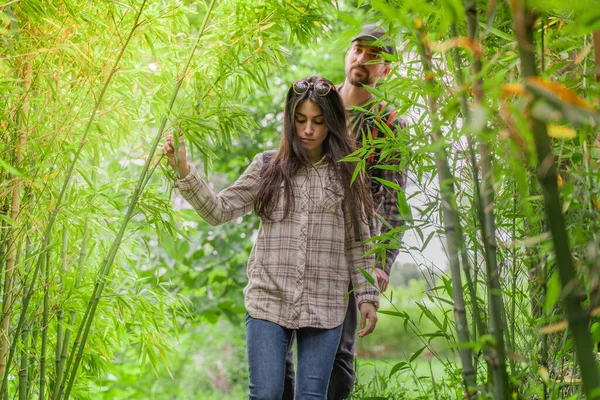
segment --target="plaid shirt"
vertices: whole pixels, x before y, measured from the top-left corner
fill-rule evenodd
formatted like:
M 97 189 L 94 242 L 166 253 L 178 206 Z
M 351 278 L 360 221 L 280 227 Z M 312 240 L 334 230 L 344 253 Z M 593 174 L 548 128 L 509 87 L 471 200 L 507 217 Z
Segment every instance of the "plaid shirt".
M 284 214 L 284 203 L 283 188 L 271 217 L 274 221 L 262 220 L 248 263 L 248 283 L 244 290 L 246 310 L 254 318 L 267 320 L 292 329 L 307 327 L 331 329 L 342 324 L 346 313 L 348 285 L 352 282 L 359 305 L 364 302 L 372 302 L 378 307 L 378 289 L 367 281 L 359 270 L 371 271 L 375 262 L 374 256 L 363 256 L 373 247 L 363 241 L 370 236 L 368 224 L 360 222 L 360 237 L 356 237 L 351 217 L 348 212 L 344 212 L 343 189 L 328 167 L 325 157 L 312 167 L 300 171 L 292 182 L 295 201 L 285 219 L 281 220 Z M 187 177 L 176 180 L 181 194 L 208 223 L 216 225 L 241 217 L 252 210 L 259 185 L 263 163 L 263 155 L 259 154 L 239 179 L 230 187 L 217 194 L 211 190 L 193 167 Z
M 381 184 L 375 180 L 371 180 L 371 190 L 375 207 L 375 211 L 394 229 L 404 226 L 405 222 L 401 217 L 397 204 L 398 195 L 396 190 Z M 366 165 L 366 170 L 369 177 L 377 177 L 392 182 L 397 183 L 402 190 L 406 190 L 406 171 L 397 169 L 393 170 L 387 170 L 375 168 L 375 164 L 399 165 L 399 159 L 392 159 L 380 160 L 377 151 L 373 161 L 368 159 Z M 381 103 L 373 106 L 372 112 L 363 114 L 362 120 L 359 131 L 353 133 L 359 147 L 362 146 L 362 132 L 370 139 L 372 128 L 376 128 L 376 138 L 380 138 L 385 136 L 383 132 L 377 128 L 375 121 L 377 114 L 377 110 L 381 109 Z M 376 267 L 382 269 L 389 275 L 393 264 L 400 250 L 393 248 L 392 249 L 387 248 L 385 260 L 377 259 Z M 375 219 L 370 225 L 372 235 L 386 234 L 390 229 L 385 225 L 381 224 L 379 220 Z M 401 118 L 396 116 L 390 124 L 390 130 L 395 131 L 406 128 L 405 122 Z M 385 123 L 393 109 L 392 107 L 386 107 L 381 114 L 380 122 Z

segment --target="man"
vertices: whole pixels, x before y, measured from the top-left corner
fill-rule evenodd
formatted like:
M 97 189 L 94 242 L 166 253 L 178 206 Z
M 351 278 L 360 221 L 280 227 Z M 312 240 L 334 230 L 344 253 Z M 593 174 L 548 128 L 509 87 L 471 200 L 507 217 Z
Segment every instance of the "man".
M 387 76 L 391 72 L 389 62 L 383 60 L 381 53 L 395 54 L 395 46 L 384 29 L 376 25 L 367 25 L 353 38 L 345 59 L 345 81 L 336 87 L 348 111 L 349 130 L 357 141 L 358 147 L 362 146 L 362 138 L 384 137 L 385 133 L 380 128 L 380 124 L 388 125 L 392 131 L 404 128 L 406 124 L 399 118 L 395 118 L 394 108 L 382 103 L 374 102 L 371 94 L 365 87 L 375 87 L 379 79 Z M 352 391 L 355 379 L 354 364 L 354 344 L 357 327 L 357 306 L 355 298 L 351 293 L 342 334 L 329 384 L 328 400 L 339 400 L 346 399 Z M 371 188 L 376 212 L 394 229 L 404 224 L 397 207 L 397 191 L 385 186 L 371 178 Z M 366 169 L 369 178 L 378 177 L 395 183 L 404 190 L 406 183 L 406 174 L 398 168 L 393 170 L 374 168 L 378 163 L 398 164 L 398 160 L 380 160 L 378 152 L 367 160 Z M 398 249 L 387 249 L 385 260 L 378 259 L 375 272 L 381 292 L 385 292 L 388 286 L 390 269 L 399 251 Z M 284 399 L 293 399 L 294 376 L 291 350 L 288 355 Z M 386 225 L 378 224 L 376 218 L 372 225 L 372 235 L 386 234 L 390 230 Z M 354 110 L 353 105 L 370 111 Z

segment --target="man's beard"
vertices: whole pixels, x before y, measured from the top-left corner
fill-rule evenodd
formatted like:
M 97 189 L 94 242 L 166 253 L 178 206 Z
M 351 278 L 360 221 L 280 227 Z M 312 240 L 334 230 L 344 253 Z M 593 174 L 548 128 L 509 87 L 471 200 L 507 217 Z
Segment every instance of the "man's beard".
M 357 87 L 361 87 L 364 85 L 370 85 L 370 75 L 368 71 L 361 66 L 355 66 L 350 68 L 350 70 L 348 74 L 348 80 L 350 84 Z M 364 78 L 360 79 L 357 79 L 353 77 L 352 72 L 355 68 L 356 69 L 360 71 L 364 74 Z

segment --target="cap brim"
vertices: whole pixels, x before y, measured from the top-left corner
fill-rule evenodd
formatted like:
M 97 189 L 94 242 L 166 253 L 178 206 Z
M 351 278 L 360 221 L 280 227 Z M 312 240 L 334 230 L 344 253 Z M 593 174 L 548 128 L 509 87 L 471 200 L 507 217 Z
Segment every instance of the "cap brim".
M 351 42 L 353 42 L 357 40 L 367 40 L 375 42 L 375 41 L 380 40 L 380 38 L 374 35 L 366 34 L 359 34 L 353 38 Z M 392 46 L 386 45 L 380 45 L 376 47 L 378 47 L 382 48 L 385 52 L 391 55 L 395 55 L 395 50 Z
M 375 41 L 379 39 L 378 37 L 374 35 L 364 34 L 359 34 L 352 39 L 352 42 L 357 40 L 364 39 Z

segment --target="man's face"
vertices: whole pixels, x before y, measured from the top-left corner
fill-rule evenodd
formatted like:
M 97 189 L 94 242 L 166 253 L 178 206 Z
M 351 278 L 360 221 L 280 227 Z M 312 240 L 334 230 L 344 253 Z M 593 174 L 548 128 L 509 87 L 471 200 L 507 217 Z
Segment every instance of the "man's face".
M 345 72 L 347 80 L 353 85 L 359 87 L 363 85 L 373 86 L 379 78 L 384 77 L 390 72 L 389 66 L 385 64 L 380 55 L 383 50 L 378 47 L 371 46 L 370 42 L 360 39 L 353 42 L 346 55 L 345 62 Z

